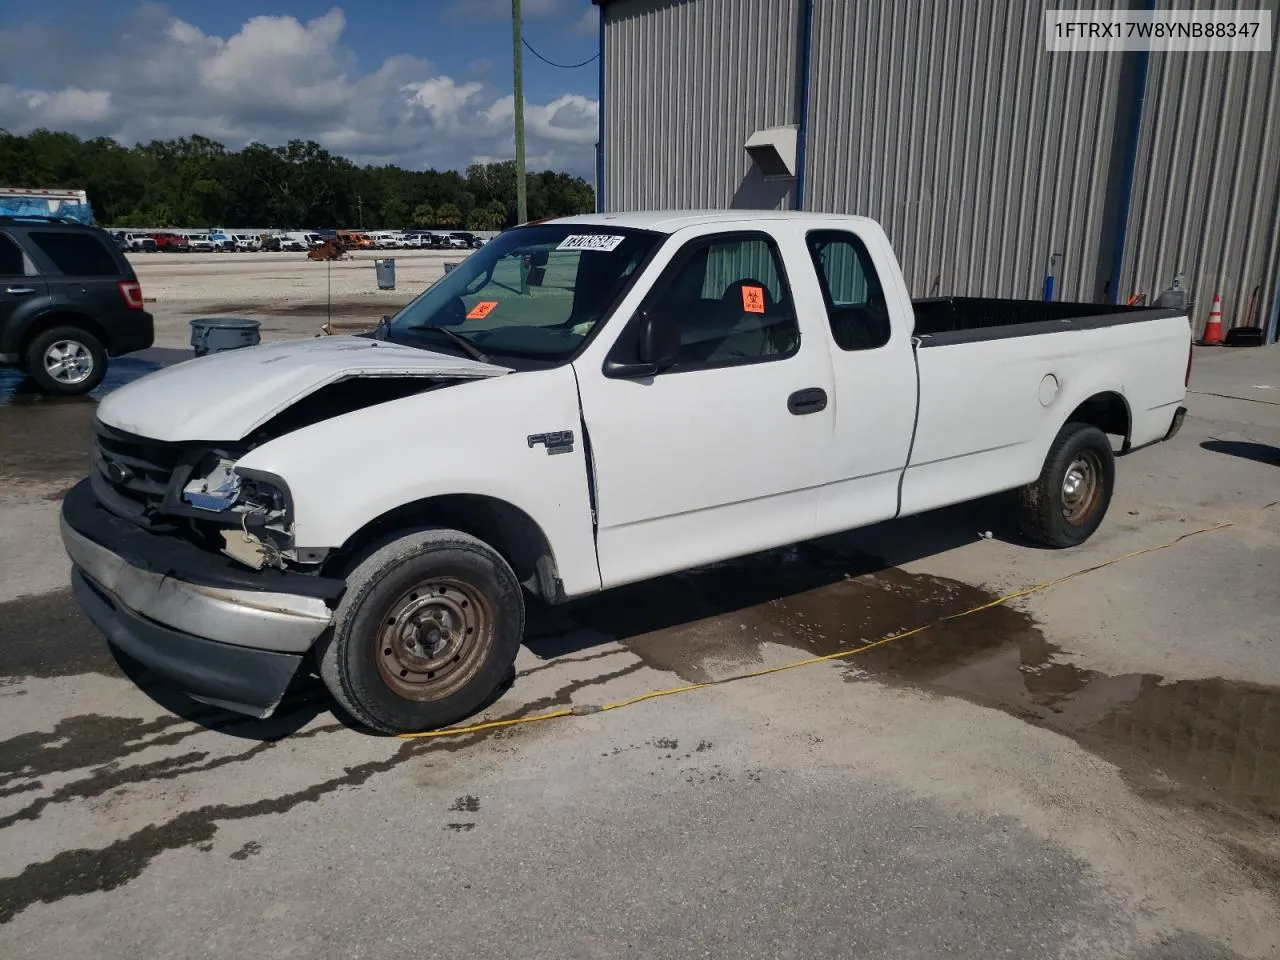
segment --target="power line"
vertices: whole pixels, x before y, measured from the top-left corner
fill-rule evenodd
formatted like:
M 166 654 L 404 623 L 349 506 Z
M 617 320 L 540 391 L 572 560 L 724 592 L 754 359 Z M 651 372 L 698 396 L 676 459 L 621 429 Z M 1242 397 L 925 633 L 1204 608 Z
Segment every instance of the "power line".
M 599 52 L 586 60 L 579 63 L 568 64 L 558 63 L 550 60 L 541 54 L 529 44 L 527 40 L 522 37 L 521 39 L 524 46 L 538 59 L 551 66 L 563 69 L 576 69 L 587 65 L 593 62 L 599 58 Z

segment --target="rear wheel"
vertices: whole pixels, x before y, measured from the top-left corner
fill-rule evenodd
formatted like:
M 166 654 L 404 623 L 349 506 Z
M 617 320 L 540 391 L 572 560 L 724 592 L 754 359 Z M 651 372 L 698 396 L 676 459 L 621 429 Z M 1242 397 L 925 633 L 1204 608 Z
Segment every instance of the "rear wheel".
M 320 674 L 334 698 L 356 720 L 377 731 L 397 734 L 443 727 L 465 719 L 488 702 L 504 682 L 514 662 L 524 631 L 525 611 L 520 584 L 507 562 L 487 544 L 460 531 L 437 529 L 407 535 L 369 555 L 348 578 L 348 589 L 336 613 L 333 631 L 318 654 Z
M 25 352 L 23 367 L 42 392 L 55 395 L 75 395 L 87 393 L 99 385 L 106 373 L 107 363 L 106 351 L 96 337 L 81 328 L 65 326 L 53 328 L 36 335 L 28 345 Z
M 1054 440 L 1038 480 L 1019 490 L 1019 516 L 1021 529 L 1031 540 L 1056 548 L 1076 546 L 1084 542 L 1096 531 L 1105 516 L 1114 490 L 1115 472 L 1114 454 L 1106 434 L 1092 425 L 1072 422 L 1065 425 Z

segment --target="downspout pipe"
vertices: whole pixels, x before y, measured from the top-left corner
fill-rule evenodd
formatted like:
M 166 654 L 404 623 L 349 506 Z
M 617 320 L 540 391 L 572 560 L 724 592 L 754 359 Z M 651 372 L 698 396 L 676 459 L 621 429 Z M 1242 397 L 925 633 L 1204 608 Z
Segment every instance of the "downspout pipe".
M 1115 304 L 1119 302 L 1121 273 L 1127 239 L 1128 221 L 1131 206 L 1139 144 L 1145 112 L 1145 105 L 1150 56 L 1149 50 L 1144 49 L 1137 52 L 1137 71 L 1123 171 L 1121 200 L 1108 294 L 1109 302 Z M 1147 10 L 1155 10 L 1155 0 L 1147 0 L 1145 6 Z
M 805 0 L 801 26 L 801 43 L 800 82 L 797 133 L 796 164 L 795 208 L 802 211 L 805 206 L 805 197 L 810 76 L 811 64 L 812 29 L 815 0 Z

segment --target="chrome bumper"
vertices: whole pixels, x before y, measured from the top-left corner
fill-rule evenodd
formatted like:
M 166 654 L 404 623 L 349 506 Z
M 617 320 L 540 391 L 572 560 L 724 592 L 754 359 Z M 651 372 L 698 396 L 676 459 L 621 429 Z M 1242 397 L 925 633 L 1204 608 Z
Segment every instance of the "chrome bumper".
M 286 594 L 219 588 L 194 584 L 136 567 L 111 551 L 74 531 L 63 517 L 60 530 L 66 550 L 75 566 L 92 582 L 124 608 L 148 620 L 192 636 L 232 645 L 284 653 L 305 653 L 330 624 L 333 614 L 322 599 Z

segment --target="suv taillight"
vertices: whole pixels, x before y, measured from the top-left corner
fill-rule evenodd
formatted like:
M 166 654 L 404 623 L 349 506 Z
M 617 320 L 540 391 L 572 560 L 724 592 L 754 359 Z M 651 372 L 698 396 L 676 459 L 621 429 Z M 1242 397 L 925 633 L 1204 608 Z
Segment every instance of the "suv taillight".
M 142 310 L 144 303 L 140 282 L 135 281 L 118 281 L 117 287 L 127 307 L 134 310 Z

